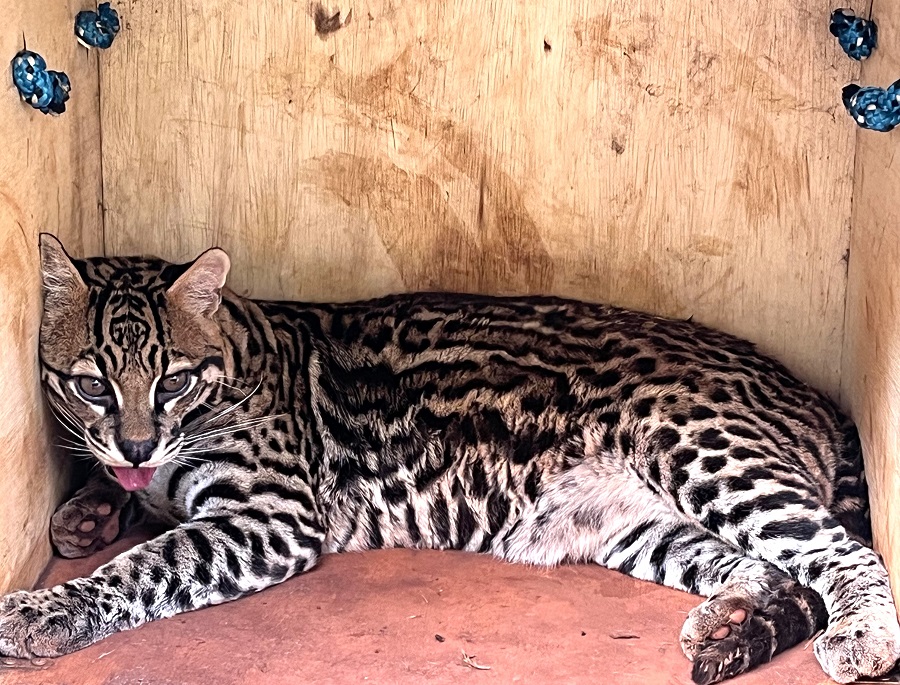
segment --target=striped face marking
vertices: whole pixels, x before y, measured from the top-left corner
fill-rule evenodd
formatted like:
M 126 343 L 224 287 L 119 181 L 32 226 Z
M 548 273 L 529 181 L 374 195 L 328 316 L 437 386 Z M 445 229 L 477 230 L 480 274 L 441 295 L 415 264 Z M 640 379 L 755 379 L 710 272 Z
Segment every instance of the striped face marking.
M 185 439 L 183 423 L 202 403 L 211 408 L 224 399 L 219 378 L 224 374 L 221 333 L 213 319 L 225 275 L 210 279 L 210 270 L 220 262 L 198 259 L 194 264 L 175 266 L 153 259 L 100 259 L 72 262 L 58 245 L 41 245 L 45 287 L 45 302 L 41 336 L 41 353 L 44 383 L 56 414 L 64 417 L 71 434 L 107 466 L 153 468 L 177 458 Z

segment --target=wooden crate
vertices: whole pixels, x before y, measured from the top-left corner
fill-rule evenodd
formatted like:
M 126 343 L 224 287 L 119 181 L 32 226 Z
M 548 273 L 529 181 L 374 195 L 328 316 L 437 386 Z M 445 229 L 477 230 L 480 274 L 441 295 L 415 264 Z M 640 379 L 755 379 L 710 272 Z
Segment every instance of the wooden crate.
M 894 292 L 900 222 L 888 199 L 900 190 L 894 159 L 900 137 L 858 131 L 840 106 L 840 87 L 859 76 L 859 66 L 843 55 L 827 28 L 830 8 L 820 2 L 647 0 L 526 2 L 522 0 L 347 0 L 353 19 L 333 34 L 317 33 L 312 9 L 302 2 L 233 3 L 222 0 L 124 0 L 117 3 L 124 27 L 112 49 L 101 54 L 76 47 L 70 23 L 81 2 L 58 3 L 38 11 L 22 0 L 1 0 L 0 55 L 13 56 L 23 40 L 73 78 L 71 110 L 54 120 L 18 103 L 10 86 L 0 103 L 0 340 L 0 456 L 7 470 L 0 482 L 0 589 L 30 584 L 50 553 L 45 526 L 65 480 L 64 462 L 50 454 L 37 385 L 36 340 L 39 307 L 36 240 L 41 229 L 57 233 L 76 255 L 148 253 L 184 261 L 211 244 L 224 246 L 233 257 L 232 288 L 255 296 L 339 300 L 414 289 L 447 289 L 494 293 L 555 293 L 695 319 L 746 337 L 852 409 L 861 426 L 873 488 L 877 541 L 900 582 L 900 552 L 888 528 L 897 480 L 900 349 Z M 900 52 L 886 43 L 863 68 L 862 81 L 885 84 L 900 75 Z M 900 34 L 900 6 L 878 6 L 883 36 Z

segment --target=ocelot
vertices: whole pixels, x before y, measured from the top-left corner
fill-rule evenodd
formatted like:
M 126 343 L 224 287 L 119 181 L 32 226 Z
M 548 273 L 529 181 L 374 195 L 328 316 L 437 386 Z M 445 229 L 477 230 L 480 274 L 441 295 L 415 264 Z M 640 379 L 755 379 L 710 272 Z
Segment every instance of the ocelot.
M 44 307 L 39 355 L 46 396 L 78 455 L 92 455 L 101 465 L 87 485 L 57 511 L 50 525 L 54 542 L 63 556 L 86 555 L 111 541 L 135 511 L 170 526 L 165 533 L 122 554 L 90 575 L 47 590 L 13 592 L 0 600 L 0 654 L 17 657 L 62 655 L 148 621 L 238 598 L 312 569 L 324 553 L 400 546 L 490 553 L 508 561 L 545 565 L 590 562 L 708 598 L 688 615 L 679 639 L 698 683 L 715 682 L 739 674 L 816 633 L 815 653 L 827 674 L 839 682 L 886 673 L 900 656 L 900 631 L 885 568 L 870 547 L 867 496 L 857 430 L 834 404 L 744 341 L 688 321 L 666 319 L 607 306 L 547 297 L 500 298 L 440 293 L 406 294 L 347 304 L 307 304 L 247 300 L 224 287 L 230 259 L 216 248 L 181 266 L 150 258 L 70 259 L 55 237 L 41 237 Z

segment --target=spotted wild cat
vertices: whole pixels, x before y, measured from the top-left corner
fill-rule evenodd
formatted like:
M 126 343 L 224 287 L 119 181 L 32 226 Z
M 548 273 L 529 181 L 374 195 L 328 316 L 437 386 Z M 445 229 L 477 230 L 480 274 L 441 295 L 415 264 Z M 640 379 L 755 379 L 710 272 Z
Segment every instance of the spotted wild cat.
M 39 350 L 46 396 L 81 454 L 91 453 L 103 465 L 86 487 L 54 514 L 50 532 L 65 556 L 87 555 L 113 538 L 127 508 L 172 525 L 169 531 L 116 557 L 93 574 L 47 590 L 16 592 L 0 600 L 0 654 L 59 656 L 145 622 L 254 592 L 314 567 L 322 553 L 398 546 L 479 551 L 535 565 L 587 560 L 641 578 L 710 597 L 689 613 L 680 637 L 697 683 L 711 683 L 741 673 L 825 628 L 814 649 L 826 673 L 842 682 L 886 672 L 900 655 L 900 632 L 884 566 L 870 547 L 866 493 L 857 431 L 833 404 L 742 340 L 694 324 L 603 306 L 543 297 L 509 299 L 447 294 L 410 294 L 351 304 L 254 303 L 224 288 L 229 258 L 214 248 L 187 266 L 136 258 L 70 260 L 53 236 L 40 239 L 45 303 Z M 85 520 L 97 524 L 86 534 L 77 525 Z

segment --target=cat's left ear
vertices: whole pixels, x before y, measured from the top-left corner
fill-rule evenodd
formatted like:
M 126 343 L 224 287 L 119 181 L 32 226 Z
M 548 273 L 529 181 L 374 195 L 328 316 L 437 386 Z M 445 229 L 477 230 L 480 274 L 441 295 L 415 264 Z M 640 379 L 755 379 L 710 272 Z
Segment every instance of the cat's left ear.
M 213 248 L 200 255 L 166 292 L 167 299 L 175 306 L 192 315 L 210 317 L 216 312 L 221 302 L 221 291 L 224 286 L 230 266 L 230 258 L 221 248 Z

